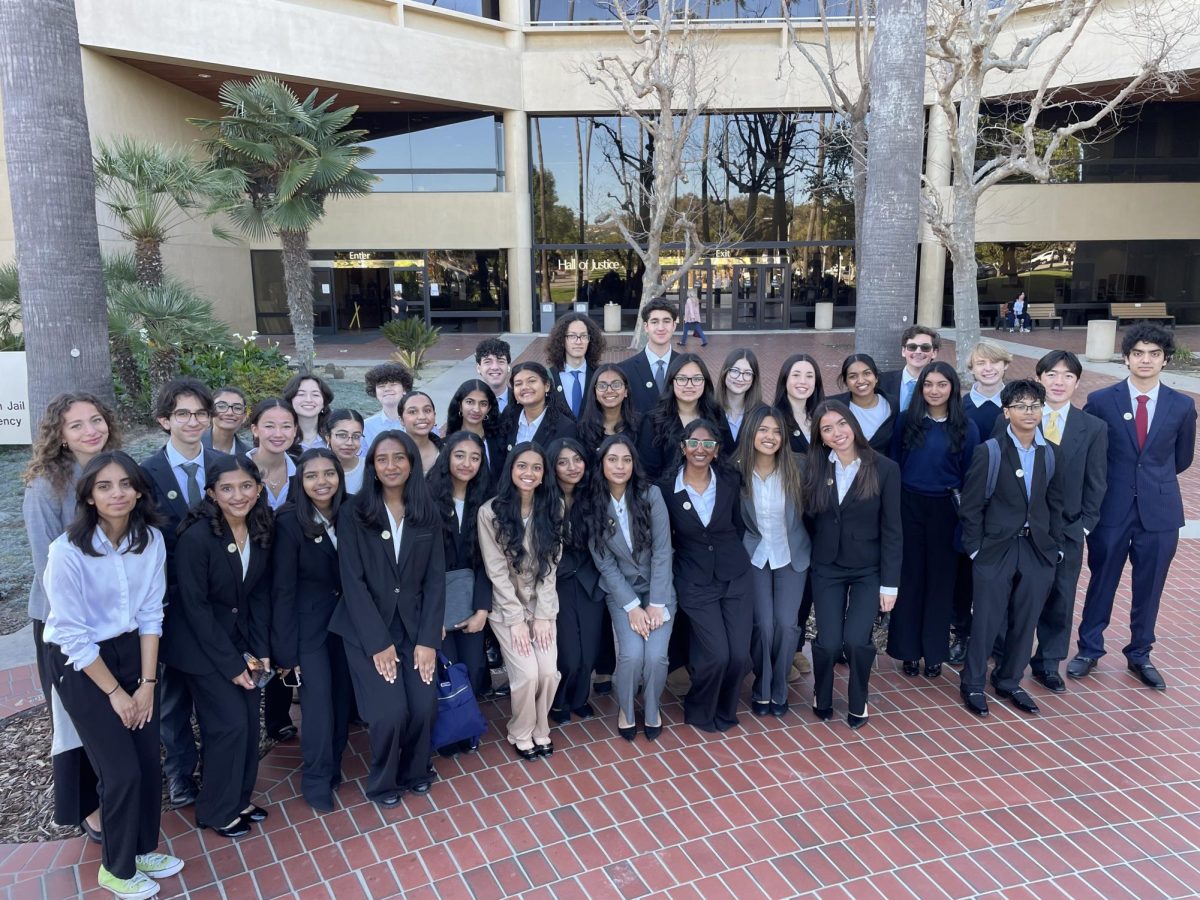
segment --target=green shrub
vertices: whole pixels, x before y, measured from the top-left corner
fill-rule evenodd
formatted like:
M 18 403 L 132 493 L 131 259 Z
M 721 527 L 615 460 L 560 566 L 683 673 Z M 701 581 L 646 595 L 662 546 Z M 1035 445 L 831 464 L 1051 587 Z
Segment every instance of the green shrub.
M 1172 362 L 1182 365 L 1189 366 L 1195 362 L 1195 355 L 1191 349 L 1185 345 L 1177 342 L 1172 357 Z
M 216 344 L 190 349 L 180 356 L 180 366 L 182 374 L 197 378 L 214 390 L 225 385 L 234 385 L 245 391 L 250 406 L 265 398 L 281 395 L 283 388 L 293 373 L 289 368 L 290 359 L 280 352 L 278 342 L 259 343 L 257 332 L 245 337 L 234 333 L 235 342 L 232 349 Z
M 424 365 L 426 352 L 437 344 L 440 338 L 440 327 L 429 326 L 420 318 L 406 318 L 387 322 L 380 329 L 381 333 L 398 348 L 392 358 L 410 368 L 415 376 Z

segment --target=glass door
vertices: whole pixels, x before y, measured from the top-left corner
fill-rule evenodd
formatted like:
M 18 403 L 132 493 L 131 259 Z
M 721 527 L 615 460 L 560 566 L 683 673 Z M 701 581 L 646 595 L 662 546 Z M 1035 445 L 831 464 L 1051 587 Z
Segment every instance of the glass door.
M 424 260 L 395 260 L 392 272 L 392 296 L 391 315 L 396 318 L 418 317 L 427 324 L 429 323 L 429 295 L 440 296 L 440 284 L 427 285 L 426 270 Z
M 788 316 L 788 283 L 786 267 L 777 265 L 763 266 L 760 282 L 763 291 L 759 309 L 759 327 L 773 329 L 786 327 Z
M 314 334 L 335 334 L 337 329 L 337 320 L 334 293 L 334 270 L 330 267 L 312 268 L 313 290 Z
M 676 305 L 679 312 L 681 329 L 684 318 L 684 305 L 688 290 L 695 291 L 699 305 L 701 324 L 706 330 L 717 326 L 712 320 L 712 301 L 711 286 L 713 281 L 711 268 L 703 263 L 698 263 L 682 276 L 674 289 L 664 296 Z M 663 278 L 669 277 L 676 269 L 672 267 L 663 267 Z
M 757 263 L 733 266 L 733 328 L 738 329 L 778 329 L 787 327 L 788 317 L 788 292 L 787 268 L 782 265 Z

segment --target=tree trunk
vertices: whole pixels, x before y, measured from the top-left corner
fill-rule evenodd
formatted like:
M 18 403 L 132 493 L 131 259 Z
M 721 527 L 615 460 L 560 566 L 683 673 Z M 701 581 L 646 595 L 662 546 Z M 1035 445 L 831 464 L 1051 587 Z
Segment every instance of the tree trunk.
M 143 411 L 143 395 L 137 361 L 131 347 L 123 339 L 113 339 L 111 347 L 114 374 L 124 393 L 124 403 L 118 411 L 122 420 L 128 424 L 133 422 Z
M 879 6 L 872 55 L 871 87 L 872 105 L 863 230 L 858 274 L 856 351 L 869 353 L 884 370 L 900 364 L 900 334 L 913 320 L 920 213 L 920 184 L 924 138 L 924 101 L 926 0 L 895 0 Z
M 96 217 L 92 154 L 86 113 L 77 21 L 73 0 L 43 0 L 33 3 L 0 1 L 0 93 L 3 97 L 4 133 L 27 359 L 31 427 L 35 430 L 51 398 L 67 390 L 89 390 L 112 404 L 114 399 L 107 327 L 107 310 Z
M 157 397 L 159 390 L 179 374 L 179 366 L 178 351 L 173 347 L 158 347 L 150 354 L 148 376 L 150 393 L 151 397 Z
M 977 203 L 969 180 L 960 178 L 955 172 L 956 183 L 952 190 L 954 220 L 950 223 L 953 296 L 957 367 L 960 376 L 966 385 L 972 381 L 966 368 L 969 352 L 980 340 L 979 306 L 975 244 Z M 965 180 L 966 184 L 960 187 L 957 182 Z
M 144 238 L 135 242 L 134 253 L 138 283 L 151 287 L 157 287 L 162 285 L 163 277 L 163 265 L 161 251 L 161 241 L 148 238 Z
M 851 122 L 850 129 L 851 152 L 852 158 L 855 224 L 854 234 L 856 269 L 857 273 L 857 263 L 861 258 L 861 241 L 864 230 L 864 220 L 867 174 L 866 164 L 867 144 L 867 127 L 864 119 Z
M 311 270 L 309 264 L 308 233 L 304 231 L 279 231 L 281 243 L 285 284 L 290 317 L 292 324 L 297 363 L 301 371 L 312 371 L 315 357 L 314 334 L 314 320 Z

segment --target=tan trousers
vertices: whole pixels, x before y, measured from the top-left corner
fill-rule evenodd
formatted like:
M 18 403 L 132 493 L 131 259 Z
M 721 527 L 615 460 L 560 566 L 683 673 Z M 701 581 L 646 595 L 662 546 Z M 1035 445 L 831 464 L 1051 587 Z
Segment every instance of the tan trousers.
M 531 643 L 531 653 L 526 656 L 519 655 L 514 648 L 510 628 L 492 621 L 492 630 L 500 647 L 507 671 L 511 693 L 512 714 L 508 724 L 507 740 L 519 749 L 528 749 L 535 744 L 546 744 L 550 742 L 548 713 L 561 677 L 557 667 L 557 645 L 552 641 L 549 651 L 542 651 Z

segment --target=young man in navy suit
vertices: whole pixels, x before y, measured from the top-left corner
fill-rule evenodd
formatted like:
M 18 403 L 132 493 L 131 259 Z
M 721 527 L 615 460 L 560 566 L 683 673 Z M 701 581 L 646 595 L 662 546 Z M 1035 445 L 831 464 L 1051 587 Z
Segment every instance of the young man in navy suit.
M 940 338 L 935 330 L 925 326 L 915 325 L 905 330 L 901 337 L 901 354 L 906 364 L 902 369 L 886 372 L 881 375 L 878 390 L 886 396 L 893 409 L 902 412 L 906 410 L 911 400 L 918 377 L 928 364 L 937 359 L 940 348 Z
M 640 415 L 646 415 L 654 409 L 665 387 L 666 372 L 670 365 L 672 354 L 672 339 L 679 317 L 674 306 L 664 298 L 657 298 L 643 307 L 640 314 L 646 330 L 647 344 L 645 348 L 622 361 L 620 366 L 626 376 L 634 409 Z
M 1124 382 L 1091 393 L 1083 410 L 1105 422 L 1108 430 L 1108 486 L 1096 528 L 1087 536 L 1088 562 L 1091 573 L 1079 631 L 1077 656 L 1068 664 L 1067 673 L 1072 678 L 1087 677 L 1105 651 L 1103 637 L 1110 620 L 1114 598 L 1127 558 L 1132 560 L 1131 640 L 1123 649 L 1129 671 L 1148 687 L 1165 691 L 1165 680 L 1149 660 L 1161 596 L 1179 539 L 1179 530 L 1185 522 L 1178 476 L 1191 465 L 1194 455 L 1197 411 L 1192 399 L 1160 383 L 1161 372 L 1174 350 L 1173 334 L 1160 326 L 1140 321 L 1127 330 L 1122 341 L 1122 354 L 1130 374 Z

